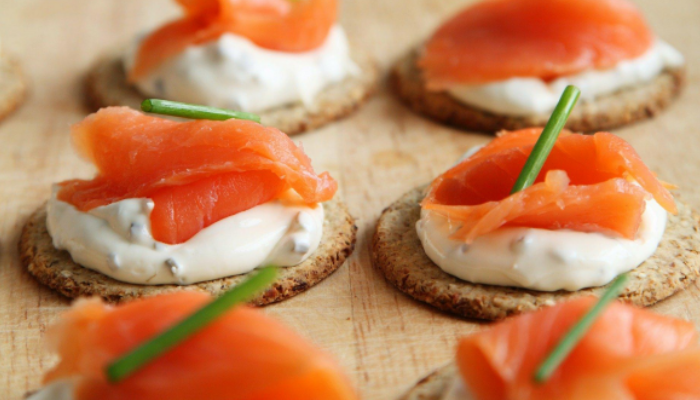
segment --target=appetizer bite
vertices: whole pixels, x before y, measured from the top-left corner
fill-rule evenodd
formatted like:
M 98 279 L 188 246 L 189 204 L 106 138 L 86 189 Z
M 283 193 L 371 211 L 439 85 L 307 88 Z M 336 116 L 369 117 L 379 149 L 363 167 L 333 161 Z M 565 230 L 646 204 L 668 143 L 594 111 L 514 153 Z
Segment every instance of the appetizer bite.
M 338 0 L 204 0 L 196 2 L 177 0 L 184 13 L 183 17 L 136 39 L 130 46 L 103 59 L 94 66 L 87 78 L 87 97 L 92 107 L 127 106 L 135 108 L 147 97 L 151 97 L 259 113 L 265 125 L 273 126 L 290 135 L 310 130 L 350 114 L 370 96 L 378 82 L 378 72 L 372 60 L 362 52 L 350 47 L 344 31 L 337 21 Z
M 60 362 L 44 376 L 45 387 L 30 396 L 28 400 L 119 400 L 182 399 L 219 400 L 226 399 L 249 400 L 275 399 L 282 400 L 353 400 L 357 398 L 348 381 L 333 359 L 288 328 L 257 310 L 246 307 L 229 308 L 244 297 L 237 288 L 212 302 L 210 295 L 193 292 L 177 292 L 141 299 L 114 307 L 106 305 L 98 298 L 78 300 L 46 334 L 52 351 L 58 354 Z M 252 290 L 249 282 L 246 291 Z
M 416 385 L 400 400 L 588 400 L 592 399 L 621 400 L 700 399 L 700 383 L 695 376 L 700 367 L 700 350 L 697 333 L 691 323 L 619 303 L 597 310 L 594 297 L 585 297 L 532 313 L 518 316 L 496 324 L 485 330 L 462 339 L 457 346 L 455 362 L 437 371 Z
M 326 172 L 317 175 L 308 156 L 281 131 L 249 120 L 237 119 L 178 122 L 142 113 L 125 107 L 103 108 L 72 127 L 72 136 L 77 153 L 96 166 L 97 174 L 93 180 L 71 180 L 56 184 L 48 203 L 31 216 L 23 230 L 19 245 L 22 262 L 40 282 L 67 296 L 98 295 L 112 301 L 183 289 L 203 291 L 216 295 L 235 285 L 256 268 L 270 264 L 282 267 L 279 278 L 268 291 L 253 299 L 253 303 L 261 305 L 288 298 L 313 286 L 341 266 L 354 247 L 356 227 L 344 204 L 335 198 L 338 183 Z M 144 102 L 146 110 L 168 112 L 171 102 Z M 182 115 L 197 116 L 202 108 L 176 103 Z M 206 118 L 229 118 L 207 108 Z
M 393 70 L 392 81 L 396 93 L 414 110 L 442 122 L 466 129 L 491 133 L 504 129 L 515 130 L 544 124 L 565 87 L 571 84 L 581 88 L 583 101 L 570 118 L 567 128 L 574 131 L 591 132 L 609 129 L 654 116 L 670 104 L 679 93 L 684 83 L 684 60 L 681 54 L 654 34 L 638 9 L 629 0 L 486 0 L 468 7 L 441 26 L 430 39 L 399 61 Z
M 19 63 L 3 51 L 2 43 L 0 40 L 0 120 L 6 117 L 22 104 L 26 94 L 27 86 L 23 72 L 19 65 Z
M 444 310 L 479 319 L 497 319 L 571 298 L 598 292 L 618 275 L 630 271 L 631 283 L 621 295 L 624 300 L 646 307 L 691 284 L 700 275 L 700 227 L 697 214 L 673 197 L 627 142 L 607 132 L 585 135 L 559 131 L 566 120 L 565 116 L 572 107 L 570 87 L 544 130 L 536 128 L 501 133 L 493 140 L 438 177 L 427 187 L 413 189 L 384 211 L 379 220 L 373 241 L 373 262 L 394 286 L 411 296 Z

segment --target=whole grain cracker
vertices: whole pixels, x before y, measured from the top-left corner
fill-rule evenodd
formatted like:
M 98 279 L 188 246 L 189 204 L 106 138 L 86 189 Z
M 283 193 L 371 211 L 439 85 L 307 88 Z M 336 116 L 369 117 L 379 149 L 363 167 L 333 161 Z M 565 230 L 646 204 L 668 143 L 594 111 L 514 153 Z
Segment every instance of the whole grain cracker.
M 68 252 L 54 248 L 51 237 L 46 226 L 46 207 L 42 206 L 29 219 L 22 231 L 19 243 L 19 252 L 22 265 L 41 283 L 70 298 L 82 296 L 102 296 L 106 301 L 115 302 L 180 290 L 189 290 L 205 292 L 217 296 L 238 284 L 253 272 L 184 286 L 174 285 L 138 285 L 117 281 L 105 275 L 81 266 L 74 262 Z M 251 300 L 251 304 L 264 305 L 283 300 L 303 292 L 321 281 L 341 266 L 354 249 L 357 228 L 352 217 L 343 203 L 337 200 L 324 203 L 324 212 L 325 216 L 322 239 L 318 249 L 306 260 L 297 266 L 280 268 L 277 279 L 268 290 Z
M 416 232 L 416 223 L 420 217 L 420 202 L 424 196 L 423 188 L 417 188 L 408 192 L 384 211 L 379 219 L 372 242 L 372 262 L 395 287 L 417 300 L 425 302 L 439 309 L 472 318 L 494 320 L 586 295 L 600 295 L 606 287 L 591 288 L 572 292 L 563 291 L 545 292 L 509 287 L 476 284 L 461 280 L 443 271 L 426 255 Z M 694 282 L 700 274 L 700 218 L 689 206 L 677 201 L 679 215 L 670 215 L 664 235 L 654 255 L 630 272 L 627 286 L 620 296 L 623 301 L 641 306 L 649 306 L 670 296 Z
M 258 113 L 264 125 L 276 127 L 290 136 L 312 130 L 349 115 L 361 106 L 375 91 L 379 80 L 379 71 L 373 60 L 365 52 L 353 51 L 353 59 L 359 69 L 359 73 L 348 77 L 344 80 L 330 85 L 317 95 L 313 109 L 308 108 L 300 102 L 278 107 Z M 122 64 L 122 52 L 114 52 L 96 63 L 87 74 L 85 85 L 85 93 L 88 106 L 93 110 L 109 106 L 127 106 L 139 110 L 141 102 L 147 97 L 126 82 L 126 74 Z
M 502 130 L 516 130 L 536 126 L 545 126 L 550 114 L 527 116 L 510 116 L 497 114 L 464 104 L 444 92 L 426 90 L 420 69 L 417 65 L 419 50 L 413 50 L 398 61 L 393 68 L 390 77 L 390 85 L 402 101 L 415 111 L 440 122 L 470 131 L 492 133 Z M 685 67 L 679 68 L 668 68 L 651 81 L 598 98 L 593 101 L 581 101 L 572 112 L 565 127 L 576 132 L 593 132 L 607 130 L 653 117 L 669 106 L 680 93 L 685 84 Z

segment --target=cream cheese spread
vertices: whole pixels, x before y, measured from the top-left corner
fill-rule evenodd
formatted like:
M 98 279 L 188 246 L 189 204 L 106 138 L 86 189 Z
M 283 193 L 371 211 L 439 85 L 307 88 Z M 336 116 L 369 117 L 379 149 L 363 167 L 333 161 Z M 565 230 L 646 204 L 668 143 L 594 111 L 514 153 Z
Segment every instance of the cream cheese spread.
M 611 69 L 585 71 L 579 74 L 561 77 L 551 82 L 546 82 L 538 78 L 518 77 L 502 81 L 478 85 L 462 85 L 449 89 L 448 93 L 454 98 L 465 104 L 474 106 L 487 111 L 503 115 L 520 116 L 547 114 L 552 112 L 567 85 L 574 85 L 581 89 L 581 100 L 587 101 L 650 81 L 660 74 L 666 68 L 683 66 L 684 57 L 674 48 L 665 42 L 657 40 L 650 50 L 638 58 L 621 62 Z
M 635 240 L 611 237 L 598 233 L 590 233 L 567 230 L 551 230 L 521 227 L 503 228 L 477 238 L 471 244 L 449 237 L 458 227 L 446 217 L 425 209 L 421 211 L 421 217 L 416 226 L 418 235 L 428 257 L 447 273 L 470 282 L 503 286 L 511 286 L 543 291 L 569 290 L 573 291 L 607 284 L 620 274 L 635 268 L 654 253 L 663 235 L 668 214 L 655 200 L 649 199 Z
M 310 256 L 317 248 L 321 240 L 324 218 L 323 205 L 288 205 L 278 201 L 271 201 L 223 219 L 202 230 L 184 243 L 172 245 L 156 241 L 151 234 L 150 213 L 153 208 L 153 201 L 145 198 L 127 199 L 93 209 L 88 212 L 81 212 L 72 205 L 56 199 L 55 192 L 48 204 L 47 226 L 55 247 L 69 252 L 76 263 L 121 281 L 137 284 L 188 284 L 246 273 L 264 265 L 272 264 L 280 267 L 297 265 Z
M 268 50 L 260 47 L 244 37 L 228 33 L 213 41 L 197 46 L 190 46 L 180 54 L 167 61 L 148 76 L 136 83 L 137 88 L 146 95 L 180 101 L 251 112 L 258 112 L 295 102 L 301 102 L 309 108 L 313 108 L 316 95 L 329 85 L 359 72 L 358 68 L 351 59 L 347 38 L 342 28 L 337 24 L 330 31 L 324 43 L 318 48 L 307 52 L 295 53 Z M 131 70 L 141 41 L 137 41 L 127 52 L 124 58 L 125 69 Z

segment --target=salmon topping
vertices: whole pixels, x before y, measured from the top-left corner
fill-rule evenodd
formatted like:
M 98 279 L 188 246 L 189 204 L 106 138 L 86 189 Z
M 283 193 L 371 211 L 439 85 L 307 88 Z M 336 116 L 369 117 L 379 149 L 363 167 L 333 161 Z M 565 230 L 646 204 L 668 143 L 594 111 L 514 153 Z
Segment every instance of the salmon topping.
M 469 158 L 435 179 L 421 205 L 425 209 L 446 216 L 458 227 L 453 236 L 470 244 L 476 237 L 495 231 L 502 227 L 529 227 L 547 229 L 568 229 L 585 232 L 596 232 L 615 237 L 635 239 L 646 205 L 646 200 L 652 197 L 665 209 L 674 214 L 677 210 L 672 195 L 645 165 L 631 146 L 622 139 L 609 133 L 601 132 L 591 136 L 562 132 L 543 167 L 534 185 L 514 194 L 509 194 L 542 131 L 538 128 L 504 133 Z
M 316 49 L 324 42 L 337 18 L 338 0 L 177 0 L 185 12 L 185 16 L 162 27 L 149 35 L 141 44 L 138 50 L 134 65 L 128 74 L 128 81 L 135 82 L 146 76 L 165 62 L 190 47 L 216 40 L 226 32 L 246 37 L 258 46 L 272 50 L 287 52 L 302 52 Z
M 104 372 L 106 365 L 185 318 L 211 300 L 208 295 L 189 291 L 182 291 L 136 301 L 115 307 L 107 306 L 98 299 L 79 300 L 47 334 L 50 345 L 60 356 L 60 363 L 44 377 L 46 384 L 61 378 L 77 378 L 76 400 L 149 400 L 156 399 L 189 400 L 193 399 L 210 400 L 232 399 L 243 400 L 277 399 L 282 400 L 355 400 L 356 396 L 338 367 L 331 358 L 308 343 L 293 331 L 258 311 L 247 307 L 236 308 L 118 384 L 108 383 Z
M 72 137 L 79 154 L 96 166 L 98 173 L 93 180 L 73 180 L 62 182 L 57 197 L 83 211 L 130 198 L 150 198 L 155 202 L 151 216 L 151 229 L 155 240 L 171 244 L 184 242 L 202 229 L 224 218 L 275 199 L 311 204 L 331 200 L 337 189 L 337 183 L 328 173 L 316 174 L 311 166 L 311 160 L 284 133 L 274 128 L 243 120 L 177 122 L 146 115 L 124 107 L 109 107 L 91 115 L 72 128 Z
M 698 336 L 691 323 L 660 315 L 619 303 L 609 306 L 549 380 L 543 384 L 534 383 L 533 374 L 548 354 L 571 328 L 597 301 L 592 297 L 586 297 L 528 314 L 524 314 L 499 323 L 484 331 L 462 339 L 458 345 L 457 362 L 461 376 L 477 400 L 532 400 L 547 399 L 588 400 L 592 399 L 629 400 L 700 399 L 700 385 L 692 373 L 700 368 L 700 348 L 697 344 Z
M 427 43 L 418 65 L 424 73 L 428 89 L 435 90 L 444 90 L 456 85 L 475 85 L 521 77 L 541 78 L 546 81 L 592 69 L 608 69 L 622 61 L 637 58 L 650 49 L 654 41 L 654 35 L 641 14 L 629 0 L 486 0 L 465 9 L 439 28 Z

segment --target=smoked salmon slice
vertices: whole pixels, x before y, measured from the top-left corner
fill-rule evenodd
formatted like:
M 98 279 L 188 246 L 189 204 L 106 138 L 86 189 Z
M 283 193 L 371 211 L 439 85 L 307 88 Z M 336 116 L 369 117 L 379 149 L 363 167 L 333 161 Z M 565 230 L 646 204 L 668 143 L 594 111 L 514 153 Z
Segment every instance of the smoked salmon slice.
M 76 400 L 141 400 L 168 399 L 172 400 L 211 399 L 261 400 L 266 399 L 289 400 L 307 399 L 314 400 L 355 400 L 356 396 L 338 367 L 331 358 L 310 344 L 288 328 L 258 311 L 247 307 L 235 308 L 195 335 L 118 384 L 108 384 L 103 369 L 112 361 L 185 318 L 211 300 L 207 294 L 183 291 L 139 300 L 115 307 L 108 306 L 98 299 L 79 300 L 47 334 L 50 346 L 60 355 L 60 363 L 45 376 L 46 383 L 63 378 L 77 378 Z
M 130 82 L 138 81 L 169 59 L 185 50 L 189 46 L 197 45 L 215 40 L 225 33 L 236 34 L 247 38 L 257 45 L 267 49 L 288 52 L 301 52 L 313 50 L 321 46 L 336 21 L 338 4 L 336 0 L 177 0 L 186 13 L 182 19 L 170 23 L 150 34 L 141 44 L 133 66 L 127 75 Z
M 476 85 L 518 77 L 528 77 L 551 80 L 562 76 L 576 74 L 585 70 L 610 68 L 622 61 L 639 57 L 651 48 L 655 37 L 640 12 L 627 0 L 486 0 L 467 8 L 440 27 L 428 42 L 419 62 L 429 90 L 444 90 L 455 85 Z
M 619 303 L 609 306 L 549 380 L 541 385 L 533 382 L 534 372 L 559 341 L 570 329 L 597 301 L 592 296 L 564 303 L 529 314 L 524 314 L 496 324 L 489 329 L 462 339 L 458 345 L 456 361 L 462 378 L 478 400 L 536 400 L 547 399 L 588 400 L 595 399 L 618 400 L 700 399 L 700 383 L 696 379 L 700 361 L 700 348 L 697 343 L 698 337 L 693 324 Z
M 434 180 L 421 204 L 423 208 L 442 214 L 461 226 L 454 236 L 469 243 L 477 237 L 507 226 L 516 226 L 549 229 L 569 229 L 586 232 L 597 232 L 634 240 L 646 205 L 646 199 L 652 196 L 663 207 L 674 214 L 677 210 L 672 195 L 646 166 L 632 147 L 621 138 L 606 132 L 585 135 L 561 132 L 534 185 L 515 194 L 509 194 L 542 130 L 534 128 L 503 133 L 473 155 Z
M 244 120 L 176 122 L 143 114 L 125 107 L 109 107 L 89 116 L 72 128 L 73 142 L 79 154 L 96 166 L 98 173 L 93 180 L 74 180 L 62 182 L 57 197 L 83 211 L 129 198 L 150 198 L 155 202 L 151 217 L 152 234 L 156 240 L 171 244 L 184 242 L 202 229 L 226 217 L 278 198 L 311 204 L 331 200 L 337 189 L 337 183 L 328 173 L 316 174 L 308 157 L 288 136 L 275 128 Z

